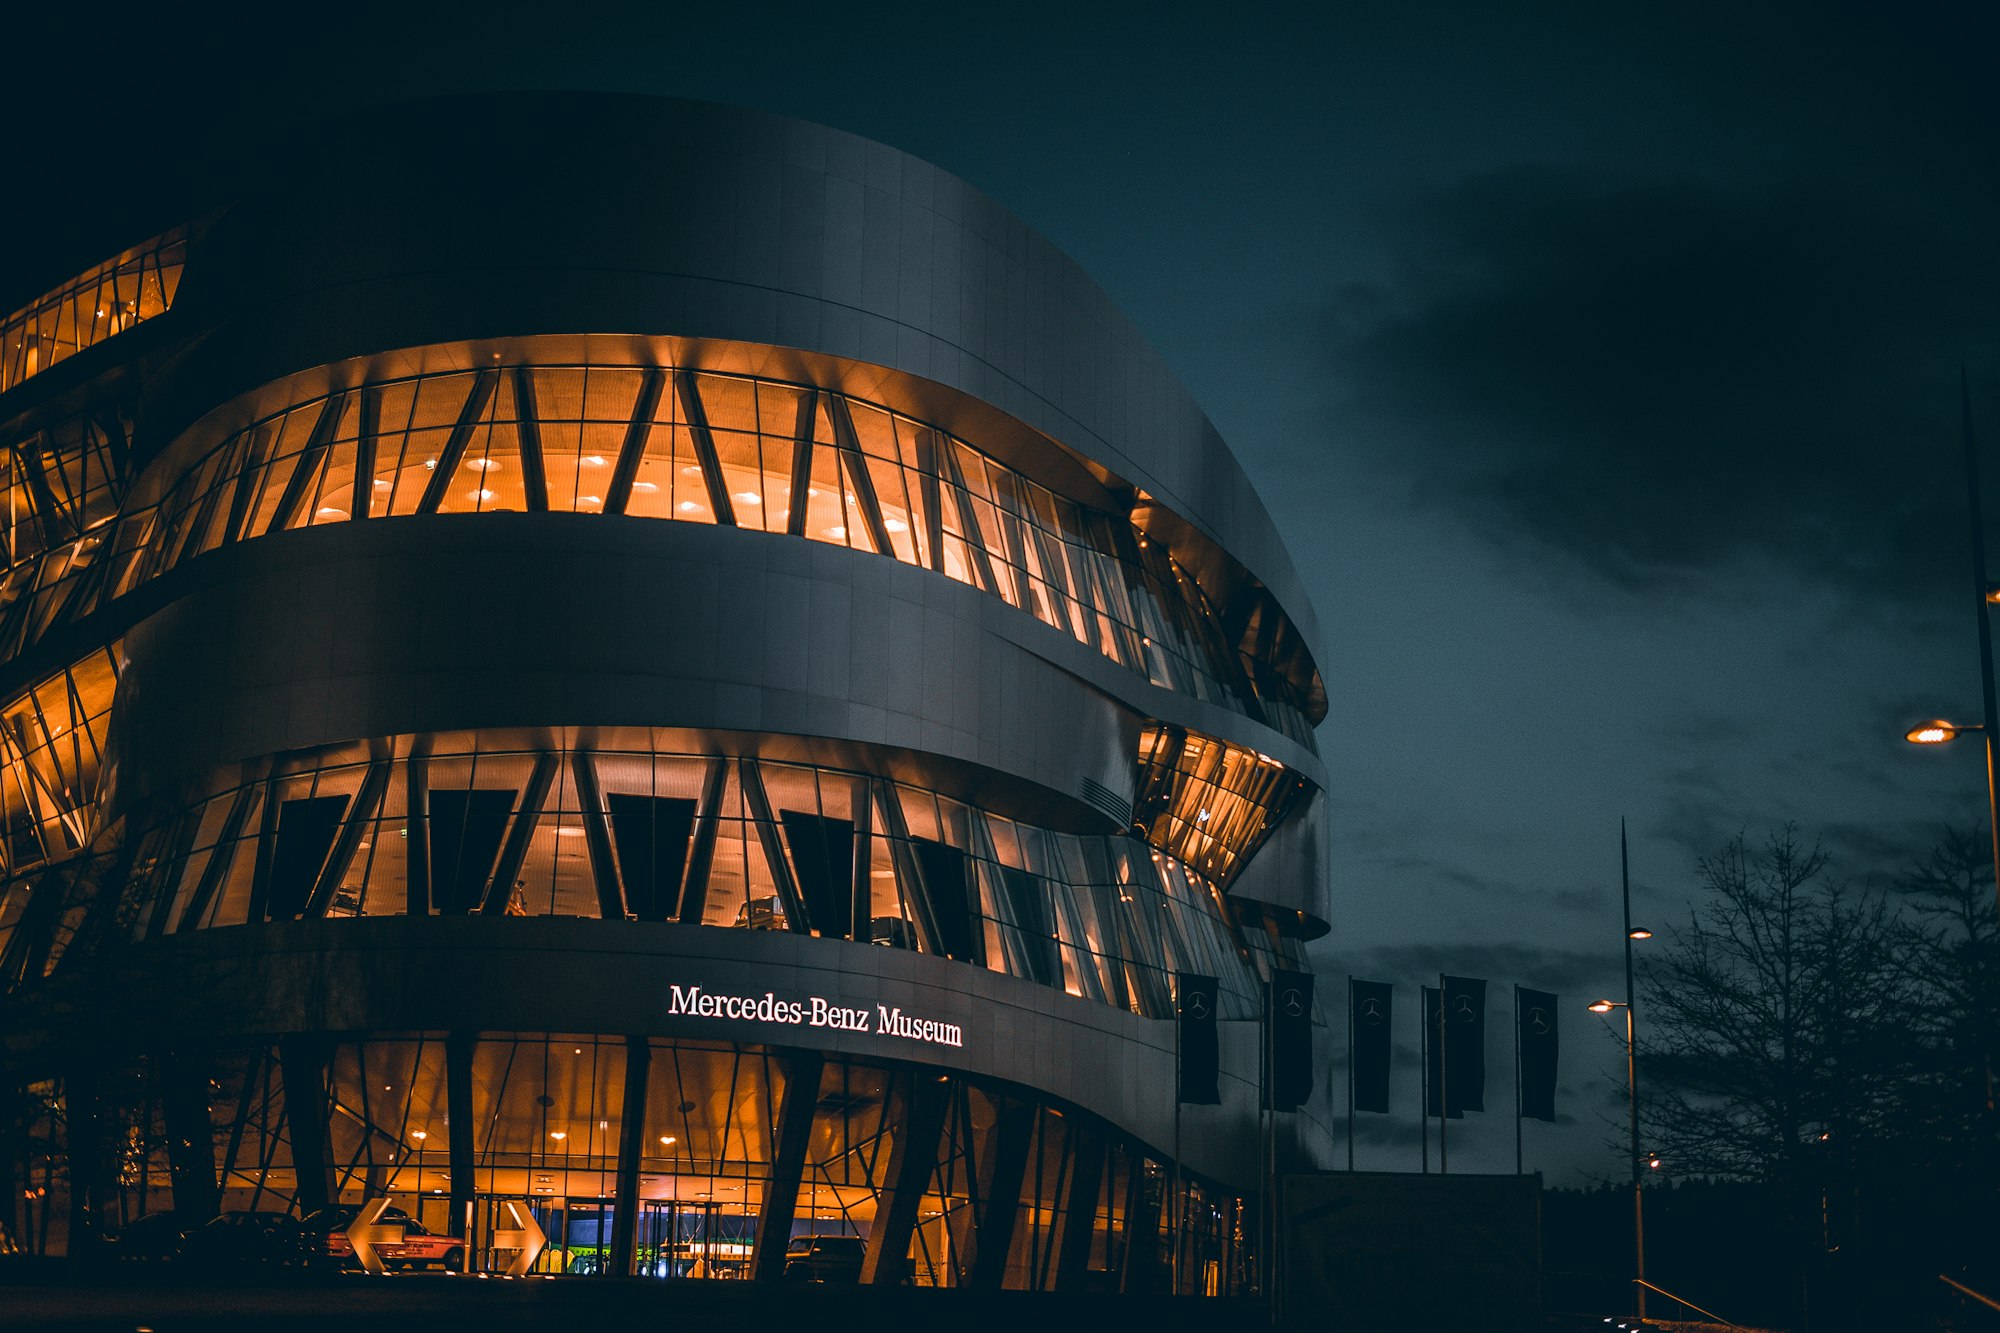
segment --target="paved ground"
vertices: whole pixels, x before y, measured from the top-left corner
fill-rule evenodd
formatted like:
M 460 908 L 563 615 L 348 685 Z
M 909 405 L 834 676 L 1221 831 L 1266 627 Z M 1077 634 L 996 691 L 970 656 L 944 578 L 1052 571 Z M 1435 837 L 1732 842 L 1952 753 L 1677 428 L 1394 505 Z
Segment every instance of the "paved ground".
M 174 1333 L 221 1333 L 273 1329 L 288 1333 L 360 1328 L 523 1330 L 587 1333 L 591 1330 L 697 1325 L 725 1333 L 774 1327 L 806 1333 L 922 1333 L 933 1328 L 959 1333 L 1052 1333 L 1081 1327 L 1107 1333 L 1233 1333 L 1267 1327 L 1264 1308 L 1247 1302 L 1137 1300 L 1112 1296 L 1039 1296 L 1023 1293 L 972 1294 L 952 1291 L 783 1286 L 760 1288 L 736 1282 L 672 1283 L 635 1279 L 487 1279 L 413 1274 L 371 1278 L 355 1273 L 296 1279 L 218 1278 L 113 1269 L 86 1274 L 39 1266 L 34 1273 L 0 1261 L 0 1329 Z
M 930 1290 L 584 1278 L 497 1279 L 426 1273 L 370 1277 L 357 1273 L 288 1274 L 203 1273 L 151 1265 L 87 1265 L 0 1258 L 0 1331 L 51 1330 L 60 1333 L 328 1333 L 373 1327 L 418 1333 L 465 1328 L 488 1333 L 594 1333 L 598 1329 L 694 1328 L 706 1333 L 750 1333 L 767 1328 L 801 1333 L 1064 1333 L 1072 1328 L 1100 1333 L 1249 1333 L 1270 1327 L 1264 1305 L 1249 1301 Z M 1612 1326 L 1595 1318 L 1551 1316 L 1534 1333 L 1608 1333 Z M 1307 1311 L 1287 1328 L 1297 1333 L 1319 1328 Z

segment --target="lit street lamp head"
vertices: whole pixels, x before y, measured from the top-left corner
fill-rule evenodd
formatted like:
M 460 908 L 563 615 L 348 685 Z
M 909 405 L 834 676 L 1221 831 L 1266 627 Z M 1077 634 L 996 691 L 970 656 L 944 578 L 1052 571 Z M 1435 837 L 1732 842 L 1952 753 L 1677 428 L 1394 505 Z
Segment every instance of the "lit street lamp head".
M 1977 725 L 1958 725 L 1940 718 L 1918 724 L 1907 732 L 1905 738 L 1910 743 L 1922 745 L 1933 745 L 1949 743 L 1963 734 L 1982 731 L 1984 727 Z
M 1651 939 L 1654 933 L 1648 928 L 1640 926 L 1630 928 L 1627 933 L 1629 939 L 1637 941 Z
M 1604 1014 L 1611 1012 L 1614 1008 L 1623 1007 L 1620 1003 L 1605 999 L 1600 999 L 1588 1005 L 1588 1010 L 1593 1013 Z

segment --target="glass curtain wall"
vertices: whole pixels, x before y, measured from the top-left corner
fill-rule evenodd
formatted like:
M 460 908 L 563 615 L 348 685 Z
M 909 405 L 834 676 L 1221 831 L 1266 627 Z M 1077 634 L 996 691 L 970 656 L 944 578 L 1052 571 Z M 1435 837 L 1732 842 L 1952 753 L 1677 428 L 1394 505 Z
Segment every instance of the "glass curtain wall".
M 466 1271 L 498 1271 L 510 1261 L 507 1206 L 525 1208 L 549 1238 L 535 1271 L 581 1276 L 624 1272 L 677 1280 L 782 1280 L 797 1238 L 848 1238 L 863 1267 L 836 1277 L 947 1287 L 1236 1294 L 1249 1270 L 1242 1199 L 1197 1181 L 1176 1181 L 1163 1162 L 1094 1119 L 973 1078 L 744 1046 L 588 1035 L 415 1033 L 290 1039 L 240 1048 L 168 1052 L 14 1089 L 6 1146 L 9 1223 L 30 1253 L 67 1253 L 152 1214 L 172 1212 L 195 1224 L 221 1213 L 265 1210 L 309 1218 L 385 1195 L 422 1229 L 442 1238 L 437 1263 Z
M 85 956 L 101 943 L 258 921 L 409 914 L 596 917 L 802 933 L 935 954 L 1020 977 L 1154 1018 L 1171 1015 L 1170 976 L 1184 970 L 1221 977 L 1226 1017 L 1254 1016 L 1256 934 L 1241 933 L 1214 882 L 1127 836 L 1077 836 L 1038 828 L 909 784 L 856 772 L 727 756 L 537 747 L 498 734 L 411 737 L 272 761 L 241 784 L 216 791 L 135 836 L 129 880 L 82 885 L 104 897 L 75 914 Z
M 41 371 L 170 308 L 175 297 L 186 256 L 186 228 L 178 228 L 96 266 L 8 316 L 0 326 L 0 393 L 6 392 Z
M 1003 599 L 1157 684 L 1257 717 L 1310 746 L 1313 734 L 1296 689 L 1268 670 L 1260 692 L 1199 586 L 1164 549 L 1122 517 L 1085 508 L 1038 485 L 951 434 L 877 404 L 793 383 L 664 367 L 516 366 L 370 384 L 292 405 L 230 436 L 187 467 L 158 504 L 124 514 L 106 549 L 16 572 L 13 580 L 75 617 L 202 552 L 286 529 L 411 514 L 540 511 L 622 515 L 732 525 L 870 551 L 938 572 Z M 0 648 L 34 642 L 48 621 L 0 607 Z
M 1234 745 L 1175 726 L 1152 725 L 1142 729 L 1140 745 L 1140 798 L 1135 804 L 1135 825 L 1147 840 L 1225 887 L 1295 802 L 1307 792 L 1307 784 L 1278 761 L 1249 748 Z

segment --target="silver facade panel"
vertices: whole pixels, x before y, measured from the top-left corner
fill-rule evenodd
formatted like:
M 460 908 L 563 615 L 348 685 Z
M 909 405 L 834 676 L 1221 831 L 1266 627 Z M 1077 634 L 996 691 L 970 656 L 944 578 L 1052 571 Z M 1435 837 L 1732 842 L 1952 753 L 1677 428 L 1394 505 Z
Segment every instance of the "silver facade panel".
M 209 349 L 232 371 L 268 378 L 384 348 L 535 332 L 624 332 L 778 343 L 893 368 L 979 398 L 1094 460 L 1192 523 L 1270 589 L 1312 645 L 1319 642 L 1313 610 L 1261 501 L 1205 416 L 1111 301 L 1071 260 L 967 184 L 885 147 L 814 127 L 829 165 L 821 172 L 781 151 L 733 155 L 732 143 L 788 141 L 803 128 L 764 114 L 673 101 L 550 95 L 396 108 L 394 137 L 371 160 L 372 188 L 326 194 L 317 172 L 248 195 L 201 238 L 174 314 L 178 324 L 222 328 L 225 346 Z M 567 161 L 562 179 L 523 197 L 517 170 L 522 159 Z M 220 399 L 205 382 L 181 408 L 191 417 Z M 487 127 L 475 140 L 456 129 L 471 114 Z M 870 159 L 897 163 L 870 173 Z
M 193 563 L 172 602 L 128 630 L 117 725 L 119 799 L 127 803 L 250 757 L 396 733 L 484 728 L 621 726 L 796 735 L 911 751 L 958 765 L 1052 826 L 1103 831 L 1107 821 L 1080 797 L 1086 778 L 1130 799 L 1140 718 L 1133 710 L 990 629 L 982 593 L 885 559 L 722 527 L 560 515 L 440 516 L 282 533 Z

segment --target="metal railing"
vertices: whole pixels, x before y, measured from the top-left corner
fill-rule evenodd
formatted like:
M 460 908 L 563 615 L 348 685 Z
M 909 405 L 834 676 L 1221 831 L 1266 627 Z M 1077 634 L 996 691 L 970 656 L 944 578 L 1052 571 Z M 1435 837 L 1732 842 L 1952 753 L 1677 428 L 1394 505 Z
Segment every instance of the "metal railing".
M 1741 1329 L 1742 1327 L 1711 1311 L 1707 1310 L 1680 1296 L 1641 1278 L 1633 1278 L 1633 1283 L 1674 1301 L 1685 1307 L 1721 1324 L 1730 1329 Z
M 1993 1310 L 2000 1311 L 2000 1302 L 1945 1275 L 1939 1274 L 1938 1279 L 1954 1289 Z

